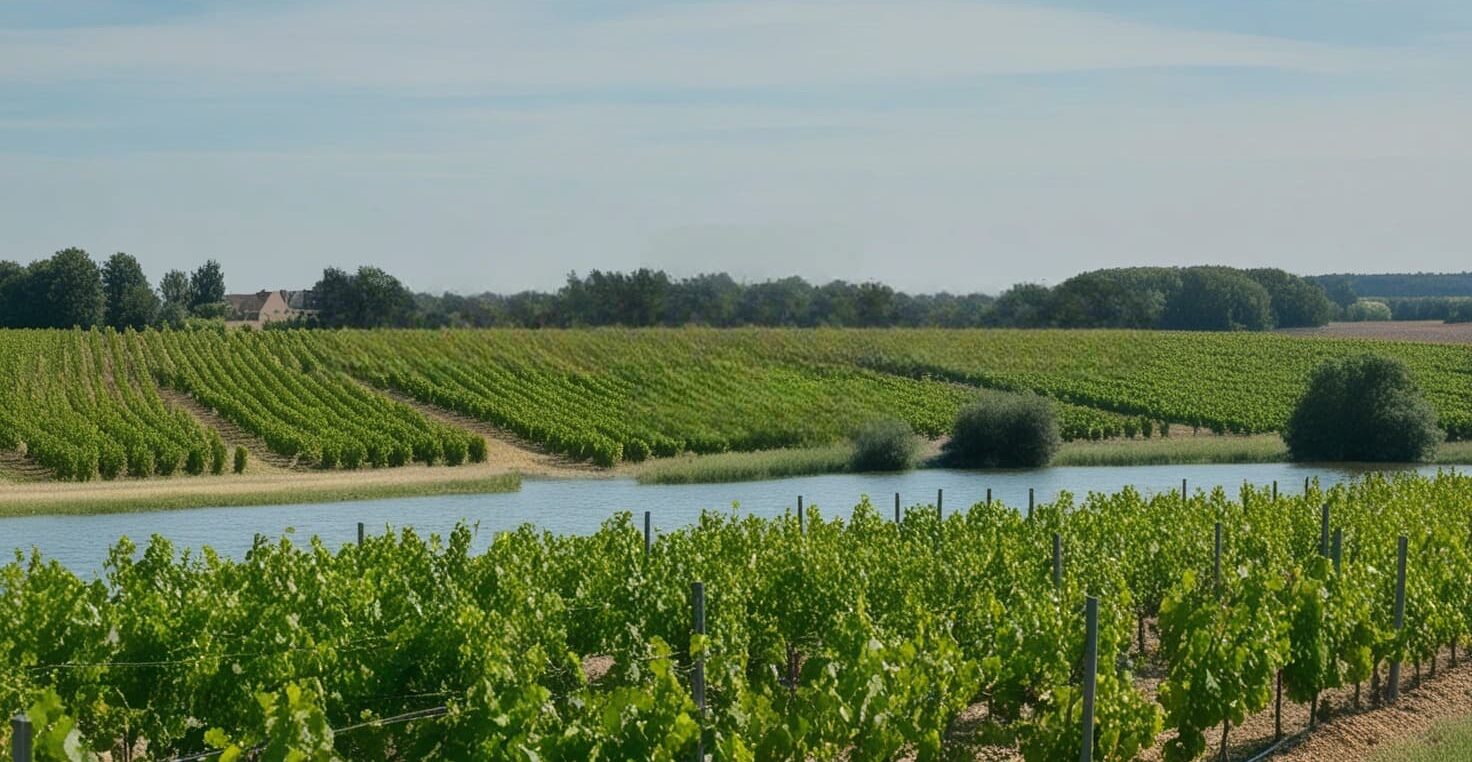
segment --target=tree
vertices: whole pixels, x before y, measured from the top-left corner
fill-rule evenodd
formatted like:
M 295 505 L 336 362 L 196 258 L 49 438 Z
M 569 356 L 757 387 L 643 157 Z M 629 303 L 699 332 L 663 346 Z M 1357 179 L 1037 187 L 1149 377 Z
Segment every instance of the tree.
M 1025 283 L 1016 285 L 1001 294 L 994 303 L 993 318 L 997 326 L 1024 328 L 1044 327 L 1050 324 L 1051 289 L 1041 284 Z
M 362 266 L 351 281 L 355 292 L 354 306 L 355 310 L 352 325 L 365 328 L 386 327 L 401 327 L 409 325 L 412 319 L 414 306 L 412 293 L 396 278 L 379 268 L 370 266 Z
M 105 324 L 120 329 L 128 327 L 139 329 L 154 323 L 158 310 L 158 299 L 149 285 L 141 266 L 135 258 L 125 253 L 117 252 L 104 263 L 101 274 L 105 299 Z
M 175 305 L 188 309 L 193 303 L 193 294 L 189 278 L 184 272 L 176 269 L 166 272 L 160 282 L 160 293 L 164 306 Z
M 1349 278 L 1341 276 L 1333 279 L 1324 284 L 1327 297 L 1342 309 L 1346 309 L 1358 300 L 1358 296 Z
M 190 309 L 198 315 L 207 305 L 215 305 L 224 301 L 226 289 L 222 268 L 216 260 L 209 259 L 190 275 Z
M 1181 288 L 1167 303 L 1162 323 L 1163 327 L 1172 329 L 1229 331 L 1242 330 L 1265 330 L 1272 326 L 1271 300 L 1266 289 L 1240 271 L 1221 267 L 1194 267 L 1181 271 Z
M 1418 462 L 1430 459 L 1442 438 L 1434 410 L 1421 394 L 1405 364 L 1393 358 L 1372 355 L 1327 360 L 1313 372 L 1307 388 L 1284 429 L 1284 440 L 1294 461 Z
M 49 259 L 36 261 L 27 269 L 28 293 L 32 306 L 27 324 L 34 327 L 68 328 L 73 327 L 92 327 L 103 320 L 105 299 L 99 270 L 88 254 L 80 248 L 69 248 L 58 252 Z
M 319 312 L 317 317 L 323 326 L 331 328 L 350 326 L 357 315 L 356 288 L 352 277 L 339 268 L 326 268 L 321 279 L 312 288 Z
M 1281 328 L 1321 326 L 1329 322 L 1334 313 L 1334 305 L 1320 285 L 1307 279 L 1273 268 L 1248 269 L 1244 273 L 1268 291 L 1274 326 Z

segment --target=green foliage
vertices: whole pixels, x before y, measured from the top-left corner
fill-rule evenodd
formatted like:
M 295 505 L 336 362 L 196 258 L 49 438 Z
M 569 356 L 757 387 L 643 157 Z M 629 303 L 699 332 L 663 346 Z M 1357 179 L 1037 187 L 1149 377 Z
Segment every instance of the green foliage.
M 1431 459 L 1443 436 L 1437 425 L 1435 410 L 1425 400 L 1405 364 L 1392 358 L 1372 355 L 1324 361 L 1313 373 L 1308 387 L 1284 430 L 1284 438 L 1292 459 L 1312 461 L 1368 461 L 1411 462 Z
M 905 421 L 894 419 L 876 419 L 860 426 L 852 437 L 852 452 L 849 462 L 849 469 L 856 472 L 887 471 L 903 471 L 913 467 L 919 451 L 919 441 L 911 428 Z
M 659 535 L 649 556 L 630 514 L 620 514 L 589 536 L 558 536 L 528 527 L 498 534 L 480 554 L 466 525 L 439 539 L 404 531 L 338 547 L 260 538 L 240 560 L 177 551 L 161 537 L 141 549 L 121 539 L 98 578 L 82 578 L 37 556 L 0 567 L 0 704 L 26 707 L 58 760 L 114 748 L 123 739 L 148 739 L 149 754 L 164 758 L 208 750 L 269 759 L 687 759 L 699 728 L 721 759 L 756 760 L 950 758 L 947 730 L 964 710 L 984 700 L 991 732 L 1016 739 L 1028 760 L 1074 759 L 1078 755 L 1084 585 L 1101 601 L 1095 758 L 1132 759 L 1166 726 L 1177 733 L 1165 752 L 1174 761 L 1204 753 L 1208 729 L 1265 708 L 1279 667 L 1294 697 L 1367 678 L 1372 658 L 1427 658 L 1439 645 L 1470 634 L 1465 580 L 1472 572 L 1465 515 L 1472 477 L 1446 473 L 1434 477 L 1380 476 L 1291 498 L 1248 487 L 1233 501 L 1222 492 L 1144 497 L 1132 490 L 1039 506 L 1029 521 L 1001 503 L 975 505 L 940 520 L 929 506 L 910 511 L 895 525 L 864 501 L 841 521 L 810 507 L 804 533 L 793 516 L 764 519 L 741 513 L 706 512 L 696 524 Z M 1139 691 L 1127 669 L 1136 614 L 1158 608 L 1165 673 L 1157 705 Z M 1389 627 L 1396 533 L 1411 536 L 1405 628 L 1395 637 Z M 1326 502 L 1351 549 L 1337 571 L 1318 555 L 1318 514 Z M 691 634 L 688 595 L 692 578 L 707 584 L 707 635 Z M 1055 589 L 1044 555 L 1055 531 L 1067 549 L 1063 584 Z M 1208 584 L 1213 523 L 1224 524 L 1223 585 Z M 697 711 L 688 680 L 696 656 L 706 661 L 708 707 Z M 582 668 L 589 655 L 611 659 L 613 669 L 591 681 Z
M 132 256 L 119 252 L 110 257 L 101 269 L 101 276 L 105 298 L 105 311 L 104 322 L 109 326 L 119 329 L 128 328 L 140 329 L 154 324 L 159 306 L 159 301 L 149 285 L 140 264 Z
M 1247 716 L 1263 709 L 1271 698 L 1275 672 L 1282 665 L 1289 643 L 1278 596 L 1281 583 L 1260 566 L 1248 565 L 1227 571 L 1220 590 L 1198 583 L 1194 572 L 1187 571 L 1178 587 L 1162 602 L 1159 619 L 1162 652 L 1169 664 L 1167 679 L 1160 684 L 1160 701 L 1168 722 L 1179 734 L 1167 742 L 1164 755 L 1170 762 L 1184 762 L 1198 758 L 1207 750 L 1205 730 L 1222 724 L 1241 725 Z
M 949 464 L 961 467 L 1039 467 L 1047 464 L 1061 443 L 1052 407 L 1043 398 L 1030 394 L 993 397 L 962 409 L 958 414 L 949 440 L 944 447 L 944 457 Z
M 1353 322 L 1376 321 L 1388 321 L 1392 319 L 1392 311 L 1389 305 L 1381 301 L 1361 299 L 1344 308 L 1344 319 Z
M 222 268 L 216 260 L 209 259 L 189 275 L 189 306 L 192 313 L 202 317 L 220 317 L 224 314 L 219 305 L 225 300 L 226 288 Z

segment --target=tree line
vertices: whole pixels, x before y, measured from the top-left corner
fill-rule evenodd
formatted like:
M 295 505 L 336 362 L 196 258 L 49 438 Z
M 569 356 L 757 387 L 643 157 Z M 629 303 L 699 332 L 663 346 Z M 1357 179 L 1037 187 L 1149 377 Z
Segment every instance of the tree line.
M 99 267 L 83 249 L 68 248 L 24 266 L 10 261 L 0 261 L 0 328 L 59 328 L 109 326 L 120 329 L 153 326 L 183 327 L 192 319 L 217 319 L 224 316 L 225 280 L 220 264 L 210 259 L 189 274 L 174 269 L 165 274 L 156 291 L 149 283 L 137 259 L 125 253 L 115 253 Z
M 1317 282 L 1276 269 L 1237 269 L 1217 266 L 1117 268 L 1082 273 L 1053 286 L 1021 283 L 994 297 L 980 293 L 908 294 L 881 283 L 836 280 L 819 285 L 795 276 L 745 284 L 722 272 L 679 278 L 651 268 L 624 272 L 593 270 L 584 276 L 570 273 L 561 289 L 507 294 L 415 294 L 397 278 L 377 267 L 363 266 L 352 272 L 329 267 L 311 289 L 310 316 L 271 327 L 416 327 L 741 326 L 1111 328 L 1207 330 L 1250 330 L 1321 325 L 1341 315 L 1357 302 L 1353 291 L 1341 280 L 1327 290 Z M 189 274 L 171 269 L 154 290 L 134 256 L 118 252 L 98 267 L 84 250 L 69 248 L 26 266 L 0 261 L 0 327 L 182 326 L 192 321 L 215 321 L 228 317 L 223 270 L 211 259 Z
M 796 277 L 744 284 L 721 272 L 677 279 L 661 271 L 642 269 L 627 273 L 593 271 L 585 276 L 571 275 L 557 292 L 528 291 L 507 295 L 489 293 L 471 296 L 419 294 L 413 298 L 414 309 L 403 313 L 404 325 L 477 327 L 668 326 L 695 324 L 723 327 L 750 325 L 806 327 L 962 327 L 1161 328 L 1192 330 L 1257 330 L 1325 324 L 1355 300 L 1339 305 L 1316 282 L 1276 269 L 1238 269 L 1208 266 L 1180 268 L 1127 268 L 1098 270 L 1074 276 L 1054 287 L 1021 283 L 995 297 L 978 293 L 905 294 L 879 282 L 853 283 L 837 280 L 819 286 Z

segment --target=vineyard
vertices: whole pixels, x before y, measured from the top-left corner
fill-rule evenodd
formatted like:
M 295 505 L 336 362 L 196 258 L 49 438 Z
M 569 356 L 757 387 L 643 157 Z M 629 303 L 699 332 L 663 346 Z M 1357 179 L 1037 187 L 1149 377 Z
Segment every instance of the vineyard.
M 301 467 L 350 468 L 473 462 L 486 458 L 485 440 L 398 400 L 478 420 L 547 450 L 606 466 L 677 454 L 832 444 L 872 417 L 897 416 L 929 438 L 945 435 L 959 407 L 985 393 L 1036 392 L 1052 400 L 1065 440 L 1160 436 L 1172 426 L 1254 434 L 1281 429 L 1311 370 L 1324 359 L 1372 351 L 1402 358 L 1430 399 L 1451 439 L 1472 437 L 1472 354 L 1465 347 L 1241 334 L 1097 331 L 683 329 L 213 332 L 9 331 L 1 333 L 0 450 L 20 451 L 60 480 L 220 472 L 227 456 L 219 435 L 170 403 L 163 391 L 188 397 L 259 440 L 259 445 Z
M 1245 485 L 1239 493 L 1067 495 L 1028 514 L 986 501 L 942 516 L 936 506 L 878 508 L 865 501 L 840 519 L 813 508 L 769 520 L 736 513 L 706 513 L 697 525 L 648 536 L 624 513 L 590 536 L 557 536 L 527 528 L 497 535 L 484 553 L 472 553 L 473 530 L 462 526 L 445 539 L 386 533 L 335 549 L 260 538 L 241 561 L 176 551 L 160 537 L 141 550 L 120 540 L 98 581 L 86 581 L 36 554 L 0 568 L 0 705 L 29 712 L 38 759 L 85 758 L 91 752 L 139 750 L 139 758 L 234 759 L 259 750 L 268 759 L 689 759 L 699 743 L 715 760 L 944 759 L 994 749 L 1036 761 L 1079 758 L 1086 594 L 1099 600 L 1093 759 L 1132 759 L 1155 747 L 1170 761 L 1208 757 L 1250 716 L 1269 709 L 1280 674 L 1287 701 L 1309 704 L 1336 686 L 1361 685 L 1365 706 L 1387 698 L 1391 662 L 1423 663 L 1472 633 L 1472 543 L 1466 524 L 1472 477 L 1381 477 L 1291 496 Z M 1398 542 L 1406 536 L 1403 622 L 1395 614 Z M 1157 692 L 1134 676 L 1142 664 L 1160 665 Z M 1141 653 L 1145 621 L 1156 621 L 1160 640 Z M 955 732 L 963 712 L 983 729 Z M 694 582 L 704 608 L 692 613 Z

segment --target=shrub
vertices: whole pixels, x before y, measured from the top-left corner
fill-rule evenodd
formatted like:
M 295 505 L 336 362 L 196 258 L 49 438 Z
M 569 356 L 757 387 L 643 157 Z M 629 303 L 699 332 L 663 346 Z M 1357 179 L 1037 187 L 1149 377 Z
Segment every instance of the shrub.
M 1372 321 L 1388 321 L 1392 319 L 1392 313 L 1390 307 L 1383 302 L 1375 301 L 1359 300 L 1345 309 L 1345 320 L 1353 322 Z
M 190 448 L 187 452 L 185 460 L 185 471 L 190 475 L 200 475 L 204 473 L 207 465 L 207 456 L 205 450 L 201 447 L 197 446 Z
M 223 474 L 227 456 L 227 449 L 225 444 L 217 434 L 210 440 L 210 472 L 215 475 Z
M 233 467 L 234 473 L 239 474 L 243 473 L 246 469 L 248 460 L 248 452 L 246 448 L 242 446 L 237 446 L 234 451 L 234 462 Z
M 449 436 L 442 442 L 442 449 L 446 466 L 460 466 L 466 460 L 468 447 L 465 439 L 457 436 Z
M 122 473 L 126 467 L 127 455 L 125 451 L 121 446 L 106 441 L 99 449 L 98 466 L 99 475 L 105 480 L 112 480 Z
M 853 447 L 849 462 L 849 469 L 856 472 L 901 471 L 912 468 L 918 455 L 918 441 L 910 425 L 903 420 L 893 419 L 876 419 L 868 422 L 859 427 L 851 438 Z
M 142 477 L 152 476 L 155 471 L 155 456 L 152 450 L 144 446 L 136 446 L 128 451 L 127 460 L 127 468 L 129 476 Z
M 644 440 L 635 438 L 625 443 L 623 455 L 624 459 L 631 462 L 641 462 L 647 459 L 651 453 L 651 448 Z
M 944 447 L 945 460 L 951 465 L 962 467 L 1039 467 L 1047 464 L 1060 445 L 1059 431 L 1054 411 L 1050 403 L 1044 398 L 1029 393 L 1021 395 L 999 396 L 964 408 L 958 413 L 951 438 Z
M 1410 462 L 1430 459 L 1442 437 L 1434 411 L 1422 396 L 1403 362 L 1383 356 L 1366 355 L 1325 361 L 1313 372 L 1307 389 L 1287 423 L 1283 436 L 1292 459 L 1300 461 L 1347 461 Z
M 468 451 L 469 460 L 473 463 L 481 463 L 486 461 L 487 457 L 487 444 L 485 438 L 478 436 L 473 436 L 469 438 Z

